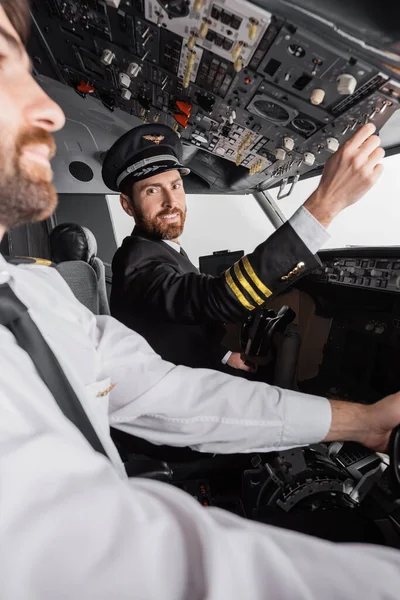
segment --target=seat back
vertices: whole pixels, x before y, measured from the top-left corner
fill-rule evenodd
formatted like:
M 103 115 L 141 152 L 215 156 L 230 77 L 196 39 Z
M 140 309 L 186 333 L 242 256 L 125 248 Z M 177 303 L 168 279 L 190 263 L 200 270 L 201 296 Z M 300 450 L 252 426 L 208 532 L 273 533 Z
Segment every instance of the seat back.
M 68 261 L 57 264 L 56 268 L 67 283 L 78 300 L 85 306 L 95 314 L 101 314 L 100 311 L 98 287 L 98 283 L 97 276 L 92 266 L 82 261 Z
M 68 284 L 79 301 L 95 314 L 109 315 L 110 313 L 106 289 L 105 270 L 104 264 L 97 256 L 97 242 L 92 232 L 85 227 L 71 223 L 65 223 L 54 228 L 50 235 L 50 242 L 52 257 L 57 269 Z

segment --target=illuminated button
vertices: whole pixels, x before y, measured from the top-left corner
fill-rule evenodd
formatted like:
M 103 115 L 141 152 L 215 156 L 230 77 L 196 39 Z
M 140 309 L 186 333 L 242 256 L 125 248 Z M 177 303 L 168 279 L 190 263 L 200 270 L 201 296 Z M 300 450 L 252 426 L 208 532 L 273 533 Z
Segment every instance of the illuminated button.
M 378 269 L 372 269 L 371 272 L 371 276 L 374 277 L 381 277 L 383 275 L 383 271 Z

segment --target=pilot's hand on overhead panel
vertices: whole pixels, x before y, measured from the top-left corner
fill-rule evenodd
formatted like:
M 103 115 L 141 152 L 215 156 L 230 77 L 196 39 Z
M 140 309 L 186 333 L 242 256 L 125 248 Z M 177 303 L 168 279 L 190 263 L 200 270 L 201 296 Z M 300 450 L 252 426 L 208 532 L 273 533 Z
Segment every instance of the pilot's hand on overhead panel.
M 331 156 L 327 162 L 318 188 L 303 205 L 324 227 L 328 226 L 335 216 L 344 209 L 358 201 L 376 182 L 381 174 L 383 169 L 381 162 L 385 154 L 384 150 L 380 146 L 380 139 L 377 135 L 373 135 L 376 129 L 372 123 L 368 123 L 360 128 L 349 140 L 345 142 L 335 154 Z
M 243 359 L 241 354 L 237 352 L 232 352 L 231 356 L 230 357 L 227 362 L 227 365 L 231 367 L 232 368 L 249 372 L 254 372 L 256 371 L 256 367 L 255 365 L 247 364 Z

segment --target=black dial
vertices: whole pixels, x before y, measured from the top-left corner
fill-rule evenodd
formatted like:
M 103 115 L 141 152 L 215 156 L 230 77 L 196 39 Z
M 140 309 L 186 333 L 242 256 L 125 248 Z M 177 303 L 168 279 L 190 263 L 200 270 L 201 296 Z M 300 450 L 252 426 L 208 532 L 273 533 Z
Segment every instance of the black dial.
M 315 132 L 317 128 L 314 122 L 311 121 L 307 119 L 299 117 L 296 117 L 292 122 L 292 126 L 299 131 L 305 134 L 309 135 Z
M 271 101 L 263 100 L 256 100 L 253 106 L 261 116 L 265 116 L 267 119 L 278 122 L 286 122 L 289 118 L 289 113 L 285 109 L 285 108 Z

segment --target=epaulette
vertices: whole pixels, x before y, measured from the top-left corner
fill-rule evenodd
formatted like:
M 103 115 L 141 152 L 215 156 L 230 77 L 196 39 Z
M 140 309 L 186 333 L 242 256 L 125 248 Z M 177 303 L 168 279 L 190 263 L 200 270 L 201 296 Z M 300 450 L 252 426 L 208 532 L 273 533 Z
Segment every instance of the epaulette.
M 46 266 L 51 267 L 55 267 L 55 264 L 51 261 L 45 259 L 30 257 L 14 257 L 4 256 L 5 260 L 9 263 L 13 265 L 19 265 L 23 264 L 34 265 Z

